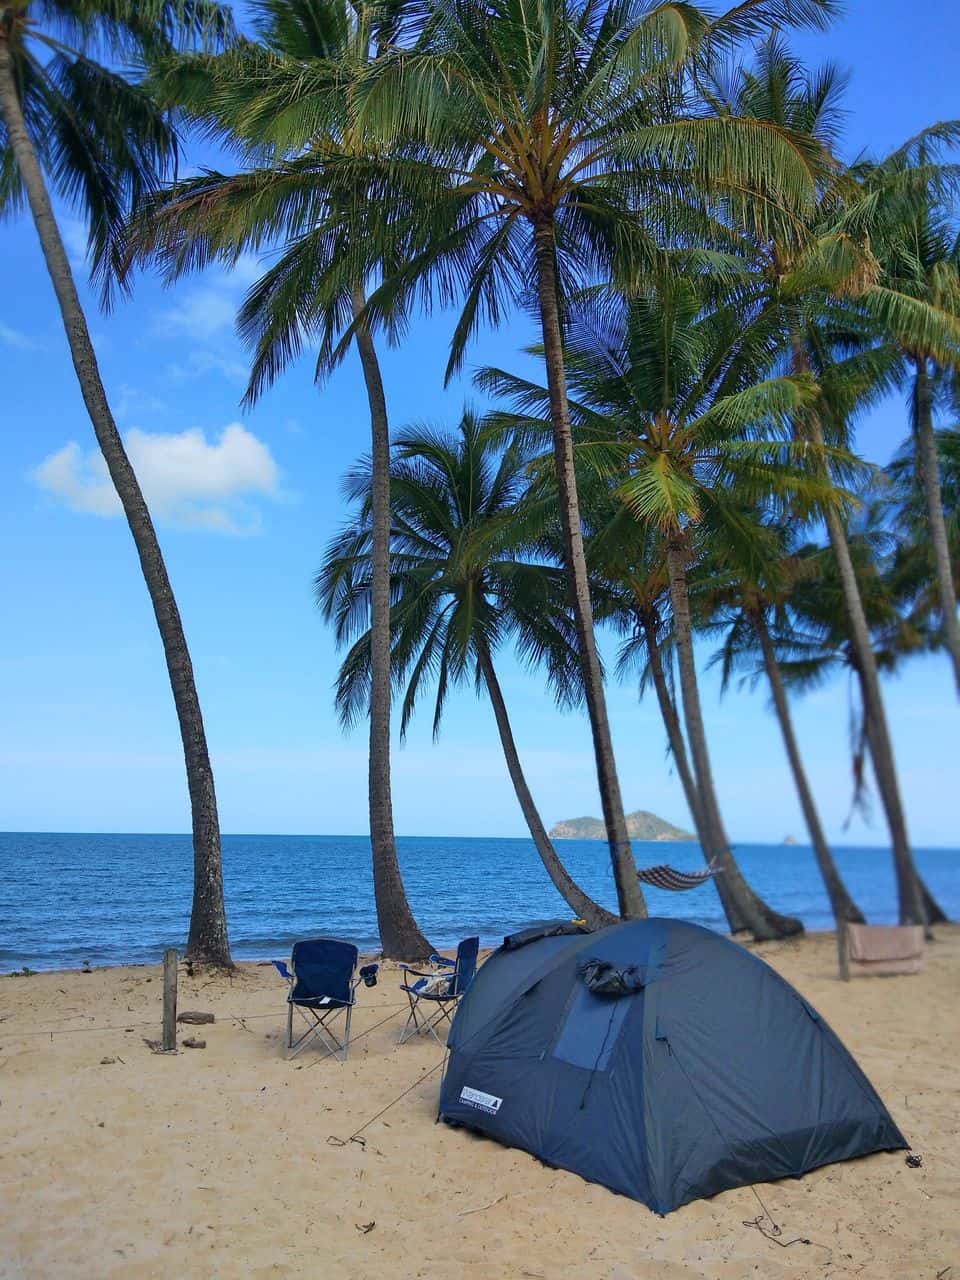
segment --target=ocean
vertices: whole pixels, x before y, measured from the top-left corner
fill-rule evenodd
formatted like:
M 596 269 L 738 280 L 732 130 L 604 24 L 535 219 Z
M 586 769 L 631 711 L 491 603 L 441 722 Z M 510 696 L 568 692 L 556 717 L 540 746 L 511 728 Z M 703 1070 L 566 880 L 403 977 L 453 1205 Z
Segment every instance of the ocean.
M 192 866 L 191 839 L 186 835 L 0 833 L 0 971 L 157 962 L 166 946 L 183 946 L 188 928 Z M 325 935 L 347 938 L 368 952 L 378 946 L 368 843 L 366 837 L 232 835 L 222 838 L 228 923 L 236 960 L 284 958 L 296 938 Z M 484 945 L 496 945 L 504 934 L 531 920 L 567 916 L 570 912 L 549 881 L 528 839 L 403 837 L 397 843 L 411 905 L 425 934 L 440 948 L 477 932 Z M 779 910 L 800 917 L 809 929 L 832 928 L 832 919 L 811 849 L 802 845 L 743 844 L 734 851 L 751 884 Z M 881 848 L 837 847 L 834 855 L 853 895 L 871 923 L 894 923 L 897 915 L 891 855 Z M 557 845 L 572 875 L 601 903 L 616 904 L 606 846 L 599 841 L 562 841 Z M 651 914 L 678 916 L 721 930 L 725 924 L 715 890 L 710 884 L 683 894 L 646 890 Z M 960 917 L 960 849 L 917 849 L 916 860 L 931 889 L 951 918 Z M 666 861 L 683 870 L 703 866 L 697 844 L 636 842 L 633 848 L 639 865 Z

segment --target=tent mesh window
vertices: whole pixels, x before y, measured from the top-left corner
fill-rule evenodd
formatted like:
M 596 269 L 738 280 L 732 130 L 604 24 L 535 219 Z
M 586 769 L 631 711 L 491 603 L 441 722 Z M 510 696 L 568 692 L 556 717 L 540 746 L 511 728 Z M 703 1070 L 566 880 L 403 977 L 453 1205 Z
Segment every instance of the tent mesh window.
M 578 982 L 567 1005 L 551 1055 L 574 1066 L 589 1070 L 606 1071 L 609 1067 L 614 1050 L 632 1004 L 629 998 L 605 998 L 594 995 L 582 982 Z

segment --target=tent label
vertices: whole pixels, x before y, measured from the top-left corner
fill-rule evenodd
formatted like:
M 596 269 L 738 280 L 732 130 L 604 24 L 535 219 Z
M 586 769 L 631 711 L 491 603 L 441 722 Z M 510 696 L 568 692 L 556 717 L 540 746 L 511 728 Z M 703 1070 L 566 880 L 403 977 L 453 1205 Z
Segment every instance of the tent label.
M 460 1091 L 460 1101 L 468 1105 L 492 1115 L 496 1115 L 501 1107 L 503 1099 L 494 1095 L 465 1086 Z

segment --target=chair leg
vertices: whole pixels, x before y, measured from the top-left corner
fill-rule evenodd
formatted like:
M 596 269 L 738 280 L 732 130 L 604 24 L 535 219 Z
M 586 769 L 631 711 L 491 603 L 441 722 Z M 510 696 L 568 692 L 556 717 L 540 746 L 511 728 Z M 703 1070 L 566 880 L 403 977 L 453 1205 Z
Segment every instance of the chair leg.
M 417 1031 L 417 1025 L 414 1012 L 411 1009 L 406 1022 L 400 1033 L 398 1044 L 403 1046 Z
M 408 1018 L 400 1034 L 398 1044 L 403 1045 L 414 1035 L 420 1032 L 420 1022 L 417 1010 L 417 1000 L 408 992 L 408 1000 L 410 1007 Z
M 440 1046 L 444 1047 L 444 1042 L 440 1037 L 437 1030 L 437 1026 L 442 1022 L 445 1017 L 449 1020 L 445 1005 L 441 1003 L 431 1018 L 425 1024 L 423 1030 L 429 1032 Z
M 409 995 L 411 1009 L 407 1021 L 400 1035 L 399 1044 L 404 1044 L 415 1035 L 431 1034 L 440 1046 L 444 1047 L 444 1042 L 440 1037 L 436 1029 L 443 1020 L 452 1021 L 450 1008 L 456 1006 L 456 1002 L 436 1002 L 432 1011 L 427 1016 L 419 1011 L 419 1002 Z
M 455 997 L 439 1004 L 437 1012 L 431 1020 L 430 1029 L 434 1037 L 441 1046 L 445 1048 L 445 1043 L 440 1037 L 436 1028 L 445 1020 L 448 1024 L 447 1031 L 452 1027 L 453 1015 L 459 1002 L 459 997 Z
M 288 1060 L 290 1060 L 302 1051 L 313 1039 L 317 1037 L 322 1029 L 322 1023 L 316 1013 L 312 1010 L 297 1009 L 307 1026 L 297 1039 L 293 1039 L 292 1024 L 292 1005 L 290 1011 L 290 1029 L 288 1033 Z
M 330 1056 L 334 1057 L 340 1062 L 347 1062 L 352 1014 L 352 1005 L 320 1014 L 314 1008 L 304 1009 L 298 1006 L 298 1010 L 307 1025 L 306 1029 L 298 1038 L 294 1039 L 292 1027 L 293 1015 L 293 1005 L 288 1010 L 288 1050 L 287 1057 L 289 1061 L 314 1040 L 318 1040 L 324 1052 L 320 1060 Z M 327 1019 L 334 1019 L 341 1013 L 345 1014 L 344 1037 L 341 1041 L 332 1027 L 327 1023 Z
M 346 1063 L 348 1057 L 350 1040 L 350 1033 L 352 1014 L 352 1005 L 347 1007 L 345 1019 L 345 1029 L 341 1062 Z

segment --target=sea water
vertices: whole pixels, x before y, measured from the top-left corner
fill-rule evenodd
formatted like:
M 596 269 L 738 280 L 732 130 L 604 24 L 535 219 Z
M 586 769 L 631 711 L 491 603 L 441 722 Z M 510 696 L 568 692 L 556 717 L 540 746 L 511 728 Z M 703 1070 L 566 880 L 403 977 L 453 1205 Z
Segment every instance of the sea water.
M 192 873 L 192 844 L 188 835 L 0 834 L 0 971 L 156 962 L 166 946 L 182 946 L 188 929 Z M 378 945 L 367 837 L 230 835 L 222 838 L 225 893 L 231 944 L 236 960 L 283 958 L 296 938 L 334 934 L 372 952 Z M 435 946 L 447 946 L 468 935 L 479 934 L 484 945 L 495 945 L 505 934 L 532 920 L 570 916 L 528 839 L 405 837 L 398 839 L 398 851 L 411 905 L 423 931 Z M 805 846 L 743 844 L 734 851 L 753 887 L 779 911 L 799 917 L 810 930 L 832 927 L 828 903 L 811 849 Z M 894 923 L 897 917 L 892 857 L 886 848 L 840 847 L 833 852 L 851 893 L 871 923 Z M 598 841 L 558 841 L 558 849 L 571 875 L 597 900 L 613 908 L 615 896 L 606 845 Z M 678 916 L 721 930 L 725 924 L 715 889 L 709 884 L 683 893 L 646 890 L 650 914 Z M 916 860 L 933 893 L 952 918 L 960 917 L 960 849 L 917 849 Z M 638 865 L 667 862 L 680 869 L 701 869 L 702 857 L 696 843 L 634 843 Z

